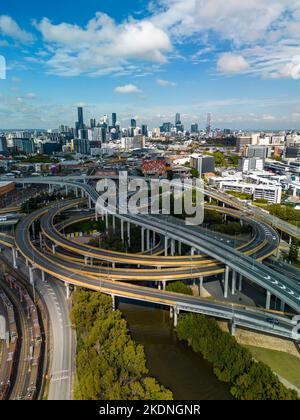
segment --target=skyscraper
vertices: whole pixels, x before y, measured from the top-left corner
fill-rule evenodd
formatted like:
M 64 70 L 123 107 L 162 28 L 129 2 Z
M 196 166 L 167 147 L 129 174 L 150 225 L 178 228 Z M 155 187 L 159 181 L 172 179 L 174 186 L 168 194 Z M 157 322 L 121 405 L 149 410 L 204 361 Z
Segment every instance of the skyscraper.
M 83 109 L 82 107 L 78 107 L 78 129 L 83 129 L 84 127 L 83 113 Z
M 148 136 L 148 126 L 146 125 L 142 125 L 142 135 L 144 136 Z
M 112 113 L 112 127 L 114 128 L 116 127 L 117 119 L 117 115 L 116 113 Z
M 181 118 L 180 113 L 176 113 L 175 121 L 175 125 L 180 125 L 181 123 Z
M 137 123 L 135 119 L 131 119 L 131 128 L 136 128 L 137 127 Z
M 212 116 L 212 115 L 213 114 L 209 113 L 207 115 L 207 126 L 206 130 L 208 135 L 212 134 L 211 133 Z

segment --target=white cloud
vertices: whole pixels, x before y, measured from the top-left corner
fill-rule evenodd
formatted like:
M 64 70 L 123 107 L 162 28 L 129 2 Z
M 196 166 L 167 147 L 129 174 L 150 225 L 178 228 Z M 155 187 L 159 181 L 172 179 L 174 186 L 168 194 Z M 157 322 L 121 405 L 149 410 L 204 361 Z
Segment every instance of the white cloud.
M 177 85 L 175 84 L 177 83 L 173 82 L 167 80 L 161 79 L 157 79 L 156 81 L 159 86 L 166 87 L 174 87 Z
M 227 65 L 228 70 L 240 67 L 240 71 L 259 75 L 265 78 L 285 77 L 297 79 L 300 74 L 298 60 L 300 53 L 300 0 L 249 0 L 245 1 L 237 0 L 211 0 L 207 1 L 199 0 L 158 0 L 152 3 L 151 10 L 152 16 L 151 20 L 156 26 L 164 28 L 169 34 L 172 40 L 182 43 L 187 39 L 191 39 L 199 44 L 204 51 L 212 45 L 224 48 L 224 40 L 229 44 L 228 48 L 233 54 L 243 57 L 250 66 L 251 71 L 241 59 L 232 63 L 232 67 Z
M 140 62 L 147 61 L 161 64 L 167 61 L 166 55 L 172 48 L 169 37 L 165 31 L 146 19 L 138 21 L 131 19 L 118 25 L 114 20 L 104 13 L 97 13 L 95 17 L 89 21 L 85 27 L 63 23 L 54 25 L 46 17 L 40 23 L 34 22 L 35 26 L 42 34 L 49 51 L 53 56 L 46 62 L 53 73 L 65 76 L 74 76 L 84 74 L 96 76 L 118 72 L 128 68 L 132 61 Z
M 249 64 L 248 63 L 243 56 L 234 54 L 232 53 L 224 53 L 220 55 L 220 56 L 217 63 L 217 68 L 220 73 L 227 73 L 229 74 L 238 73 L 245 70 L 249 68 Z
M 28 42 L 32 42 L 34 39 L 32 35 L 21 28 L 16 21 L 15 21 L 9 16 L 4 15 L 0 15 L 0 33 L 1 35 L 10 37 L 16 40 L 24 43 Z
M 141 93 L 143 92 L 135 85 L 131 84 L 126 84 L 128 85 L 120 86 L 116 87 L 114 91 L 117 93 L 124 94 Z

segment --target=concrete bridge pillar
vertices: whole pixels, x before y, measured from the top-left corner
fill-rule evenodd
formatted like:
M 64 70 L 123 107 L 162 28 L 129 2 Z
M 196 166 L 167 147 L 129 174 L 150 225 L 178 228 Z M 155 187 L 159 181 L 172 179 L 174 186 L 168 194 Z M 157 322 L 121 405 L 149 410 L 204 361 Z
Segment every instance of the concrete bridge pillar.
M 116 311 L 116 299 L 115 295 L 112 294 L 111 296 L 112 300 L 112 307 L 113 311 Z
M 79 194 L 78 187 L 75 188 L 75 193 L 77 199 L 79 196 Z
M 281 301 L 280 311 L 283 312 L 285 312 L 285 302 L 283 301 Z
M 232 336 L 234 337 L 236 332 L 236 324 L 234 318 L 230 323 L 230 331 Z
M 204 278 L 202 275 L 199 279 L 199 292 L 200 298 L 203 294 L 203 288 L 204 290 L 203 286 Z
M 150 249 L 150 231 L 151 230 L 147 229 L 147 251 L 151 250 Z
M 105 214 L 106 220 L 106 233 L 108 233 L 109 227 L 109 216 L 107 210 Z
M 115 215 L 112 216 L 113 228 L 113 233 L 117 232 L 116 231 L 116 219 Z
M 141 231 L 141 252 L 144 252 L 145 250 L 145 228 L 142 228 Z
M 170 319 L 173 319 L 173 309 L 174 308 L 170 307 Z
M 180 314 L 180 311 L 176 308 L 174 308 L 174 327 L 176 328 L 178 324 L 178 318 Z
M 195 248 L 192 247 L 191 250 L 191 256 L 194 256 L 195 254 L 195 250 L 196 252 Z
M 235 295 L 236 291 L 236 272 L 237 271 L 233 270 L 232 275 L 232 295 Z
M 174 256 L 175 254 L 175 241 L 173 238 L 171 241 L 171 255 Z
M 67 197 L 69 193 L 68 186 L 67 184 L 65 187 L 65 194 Z
M 69 283 L 65 282 L 66 292 L 66 299 L 69 300 L 70 298 L 70 287 Z
M 156 233 L 157 232 L 153 231 L 153 240 L 152 238 L 153 242 L 153 247 L 155 247 L 156 243 Z
M 124 220 L 121 220 L 121 239 L 124 244 L 125 239 L 124 234 Z
M 81 197 L 84 198 L 85 198 L 85 194 L 83 188 L 81 191 Z
M 130 248 L 131 244 L 131 226 L 129 222 L 127 224 L 127 231 L 128 245 Z
M 41 269 L 42 282 L 45 282 L 45 272 L 42 270 Z
M 163 290 L 166 291 L 166 281 L 163 281 L 162 285 L 163 283 Z
M 227 299 L 228 297 L 228 293 L 229 277 L 230 270 L 229 266 L 226 266 L 224 280 L 224 298 Z
M 239 292 L 242 292 L 243 281 L 243 277 L 242 274 L 239 274 Z
M 32 237 L 35 238 L 35 232 L 36 234 L 35 229 L 35 224 L 33 221 L 32 226 Z
M 181 257 L 182 251 L 182 243 L 180 242 L 178 242 L 178 252 Z
M 29 275 L 30 283 L 33 287 L 34 285 L 34 280 L 33 271 L 33 267 L 30 267 L 29 265 Z
M 57 245 L 53 244 L 52 247 L 52 252 L 54 256 L 56 253 L 56 251 Z
M 14 269 L 18 269 L 17 262 L 17 258 L 16 251 L 13 247 L 12 249 L 13 265 Z
M 41 231 L 39 234 L 39 237 L 40 247 L 43 248 L 43 236 Z
M 88 207 L 91 211 L 92 207 L 92 201 L 90 195 L 88 198 Z
M 266 309 L 269 310 L 271 306 L 271 291 L 270 293 L 267 289 L 266 296 Z
M 88 261 L 89 257 L 87 256 L 85 256 L 84 259 L 84 263 L 87 267 L 88 264 Z
M 169 238 L 167 237 L 165 237 L 165 256 L 168 256 L 168 252 Z

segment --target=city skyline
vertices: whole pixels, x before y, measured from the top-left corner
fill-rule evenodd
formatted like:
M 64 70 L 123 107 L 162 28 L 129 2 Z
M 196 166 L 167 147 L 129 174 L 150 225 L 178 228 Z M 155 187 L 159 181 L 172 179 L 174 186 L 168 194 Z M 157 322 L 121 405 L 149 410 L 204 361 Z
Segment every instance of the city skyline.
M 296 29 L 299 24 L 300 5 L 295 1 L 266 1 L 262 4 L 255 0 L 242 4 L 235 0 L 221 7 L 219 0 L 204 2 L 193 0 L 172 0 L 113 2 L 87 0 L 83 9 L 67 0 L 44 5 L 28 0 L 26 9 L 18 7 L 21 1 L 13 0 L 8 4 L 2 5 L 0 13 L 0 53 L 7 63 L 6 80 L 0 80 L 0 127 L 4 129 L 55 128 L 61 124 L 72 125 L 77 106 L 84 106 L 87 120 L 117 111 L 121 124 L 126 125 L 133 118 L 150 127 L 158 127 L 164 122 L 173 121 L 176 113 L 180 111 L 183 124 L 188 127 L 194 122 L 205 129 L 208 112 L 213 114 L 213 127 L 248 130 L 300 129 L 300 100 L 297 94 L 300 75 L 300 37 Z

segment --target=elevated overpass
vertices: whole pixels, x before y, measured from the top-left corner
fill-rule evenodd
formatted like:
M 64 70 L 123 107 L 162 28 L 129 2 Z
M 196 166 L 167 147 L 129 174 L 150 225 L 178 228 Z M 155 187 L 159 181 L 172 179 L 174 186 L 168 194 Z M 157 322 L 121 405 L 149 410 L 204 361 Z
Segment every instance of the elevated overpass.
M 33 266 L 42 270 L 65 282 L 79 285 L 112 294 L 112 295 L 130 297 L 134 299 L 160 303 L 175 308 L 175 314 L 181 310 L 205 313 L 233 320 L 233 324 L 282 336 L 299 339 L 298 334 L 294 332 L 296 322 L 279 314 L 279 325 L 271 325 L 265 312 L 257 310 L 244 308 L 233 308 L 233 305 L 225 302 L 210 302 L 197 298 L 175 295 L 161 290 L 151 289 L 111 280 L 106 277 L 97 279 L 74 272 L 74 267 L 69 267 L 64 263 L 59 265 L 55 256 L 45 256 L 33 245 L 28 234 L 31 224 L 44 214 L 46 210 L 41 210 L 29 216 L 20 223 L 16 231 L 16 244 L 19 251 Z M 238 274 L 264 288 L 267 293 L 267 309 L 272 294 L 293 309 L 296 313 L 300 313 L 300 286 L 293 281 L 256 261 L 256 260 L 209 236 L 200 230 L 196 232 L 193 227 L 185 226 L 183 222 L 170 218 L 133 215 L 117 215 L 115 215 L 124 223 L 136 225 L 162 236 L 186 245 L 199 252 L 207 255 L 225 266 L 225 274 L 224 278 L 225 290 L 228 286 L 230 270 L 233 272 L 233 278 Z M 96 203 L 98 195 L 94 188 L 81 181 L 77 181 L 66 179 L 55 179 L 50 177 L 39 182 L 46 183 L 53 183 L 57 185 L 65 185 L 82 191 L 82 195 L 87 195 L 90 202 Z M 149 256 L 143 256 L 143 260 L 138 259 L 135 264 L 149 266 Z M 166 257 L 173 260 L 170 265 L 178 266 L 178 257 Z M 161 257 L 158 264 L 164 267 L 165 257 Z M 31 183 L 33 179 L 25 180 L 20 181 Z M 54 226 L 48 226 L 52 231 Z M 35 178 L 35 184 L 39 181 Z

